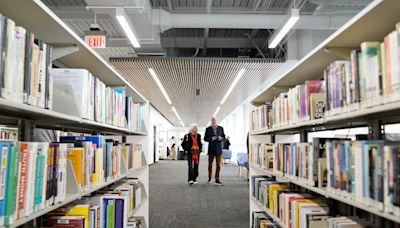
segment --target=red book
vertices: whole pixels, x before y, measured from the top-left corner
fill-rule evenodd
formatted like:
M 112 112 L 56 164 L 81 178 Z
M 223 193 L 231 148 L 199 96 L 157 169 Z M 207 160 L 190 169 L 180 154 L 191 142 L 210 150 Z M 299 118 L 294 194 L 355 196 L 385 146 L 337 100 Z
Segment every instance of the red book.
M 17 199 L 18 199 L 17 208 L 18 208 L 17 213 L 17 217 L 18 219 L 25 216 L 24 215 L 25 210 L 24 206 L 26 198 L 25 193 L 26 195 L 27 188 L 27 184 L 26 186 L 28 175 L 29 155 L 29 151 L 28 149 L 29 147 L 27 143 L 21 143 L 20 149 L 21 153 L 20 168 L 20 180 Z
M 54 217 L 50 217 L 47 221 L 46 227 L 69 228 L 84 228 L 85 222 L 85 217 L 83 216 L 52 216 Z
M 310 107 L 311 109 L 310 100 L 310 95 L 313 93 L 323 93 L 325 92 L 325 88 L 324 81 L 322 80 L 309 80 L 305 82 L 306 92 L 306 108 L 307 116 L 310 116 Z

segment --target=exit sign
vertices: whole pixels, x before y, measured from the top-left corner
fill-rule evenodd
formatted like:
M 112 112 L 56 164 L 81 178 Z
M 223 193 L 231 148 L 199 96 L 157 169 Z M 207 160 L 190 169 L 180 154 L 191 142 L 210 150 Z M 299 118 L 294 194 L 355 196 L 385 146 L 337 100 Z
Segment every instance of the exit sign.
M 92 48 L 106 48 L 106 36 L 104 35 L 87 35 L 89 36 L 85 36 L 85 42 Z

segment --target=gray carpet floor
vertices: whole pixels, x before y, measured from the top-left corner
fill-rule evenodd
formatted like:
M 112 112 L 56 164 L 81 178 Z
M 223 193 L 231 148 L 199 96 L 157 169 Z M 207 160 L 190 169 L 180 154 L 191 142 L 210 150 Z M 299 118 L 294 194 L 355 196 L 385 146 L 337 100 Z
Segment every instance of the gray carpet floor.
M 190 187 L 187 182 L 187 161 L 161 161 L 154 165 L 150 166 L 149 208 L 150 212 L 149 224 L 151 228 L 245 228 L 249 227 L 249 200 L 248 185 L 243 179 L 238 177 L 238 167 L 232 164 L 222 165 L 220 178 L 225 186 L 216 186 L 207 183 L 208 177 L 206 155 L 200 162 L 198 184 Z M 214 172 L 215 170 L 215 160 L 214 162 Z

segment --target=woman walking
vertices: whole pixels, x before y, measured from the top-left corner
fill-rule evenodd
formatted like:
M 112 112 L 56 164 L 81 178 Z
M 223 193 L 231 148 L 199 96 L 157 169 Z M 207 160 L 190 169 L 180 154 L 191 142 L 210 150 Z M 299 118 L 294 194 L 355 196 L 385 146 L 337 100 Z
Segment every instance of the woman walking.
M 201 135 L 196 132 L 198 132 L 198 128 L 197 124 L 193 124 L 190 129 L 190 133 L 186 135 L 185 135 L 181 146 L 187 154 L 188 164 L 188 181 L 190 186 L 194 184 L 197 184 L 197 180 L 196 180 L 199 174 L 198 171 L 200 156 L 202 149 Z

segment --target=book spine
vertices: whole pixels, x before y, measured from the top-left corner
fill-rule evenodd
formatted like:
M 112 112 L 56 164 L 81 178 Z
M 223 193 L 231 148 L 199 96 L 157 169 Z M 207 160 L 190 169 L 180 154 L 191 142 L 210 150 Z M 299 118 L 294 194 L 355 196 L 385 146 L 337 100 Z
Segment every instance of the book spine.
M 44 155 L 39 152 L 37 153 L 36 164 L 35 178 L 34 203 L 34 212 L 38 211 L 40 205 L 42 201 L 43 183 L 43 172 L 45 168 L 44 166 L 45 164 L 45 159 Z
M 8 156 L 10 148 L 11 147 L 7 144 L 1 144 L 0 142 L 1 150 L 1 155 L 0 174 L 0 225 L 4 225 L 4 219 L 6 208 L 5 203 L 6 205 L 6 194 L 7 174 Z
M 52 110 L 53 104 L 52 105 L 53 101 L 52 97 L 53 95 L 53 83 L 52 68 L 52 64 L 53 54 L 52 56 L 53 51 L 52 47 L 49 45 L 47 45 L 46 54 L 46 75 L 45 86 L 46 84 L 45 91 L 45 108 L 48 109 Z
M 124 216 L 125 210 L 124 212 L 124 207 L 125 201 L 122 199 L 115 199 L 115 228 L 124 228 L 124 220 L 125 220 Z
M 59 170 L 59 152 L 60 154 L 59 145 L 57 144 L 52 144 L 54 149 L 53 155 L 52 178 L 52 185 L 51 189 L 52 189 L 51 195 L 52 201 L 51 203 L 53 204 L 57 202 L 58 202 L 59 198 L 58 193 L 58 184 L 59 176 L 58 178 Z
M 19 152 L 19 146 L 17 145 L 13 145 L 11 149 L 10 151 L 9 149 L 8 169 L 7 173 L 8 179 L 7 177 L 6 203 L 5 208 L 6 206 L 5 222 L 4 220 L 5 225 L 9 225 L 13 223 L 16 205 L 17 182 L 16 184 L 18 174 Z
M 21 162 L 20 177 L 20 181 L 18 193 L 18 205 L 17 218 L 21 218 L 25 215 L 25 211 L 24 211 L 28 206 L 28 202 L 26 194 L 28 194 L 27 189 L 28 168 L 29 164 L 29 157 L 28 144 L 26 143 L 21 143 Z

